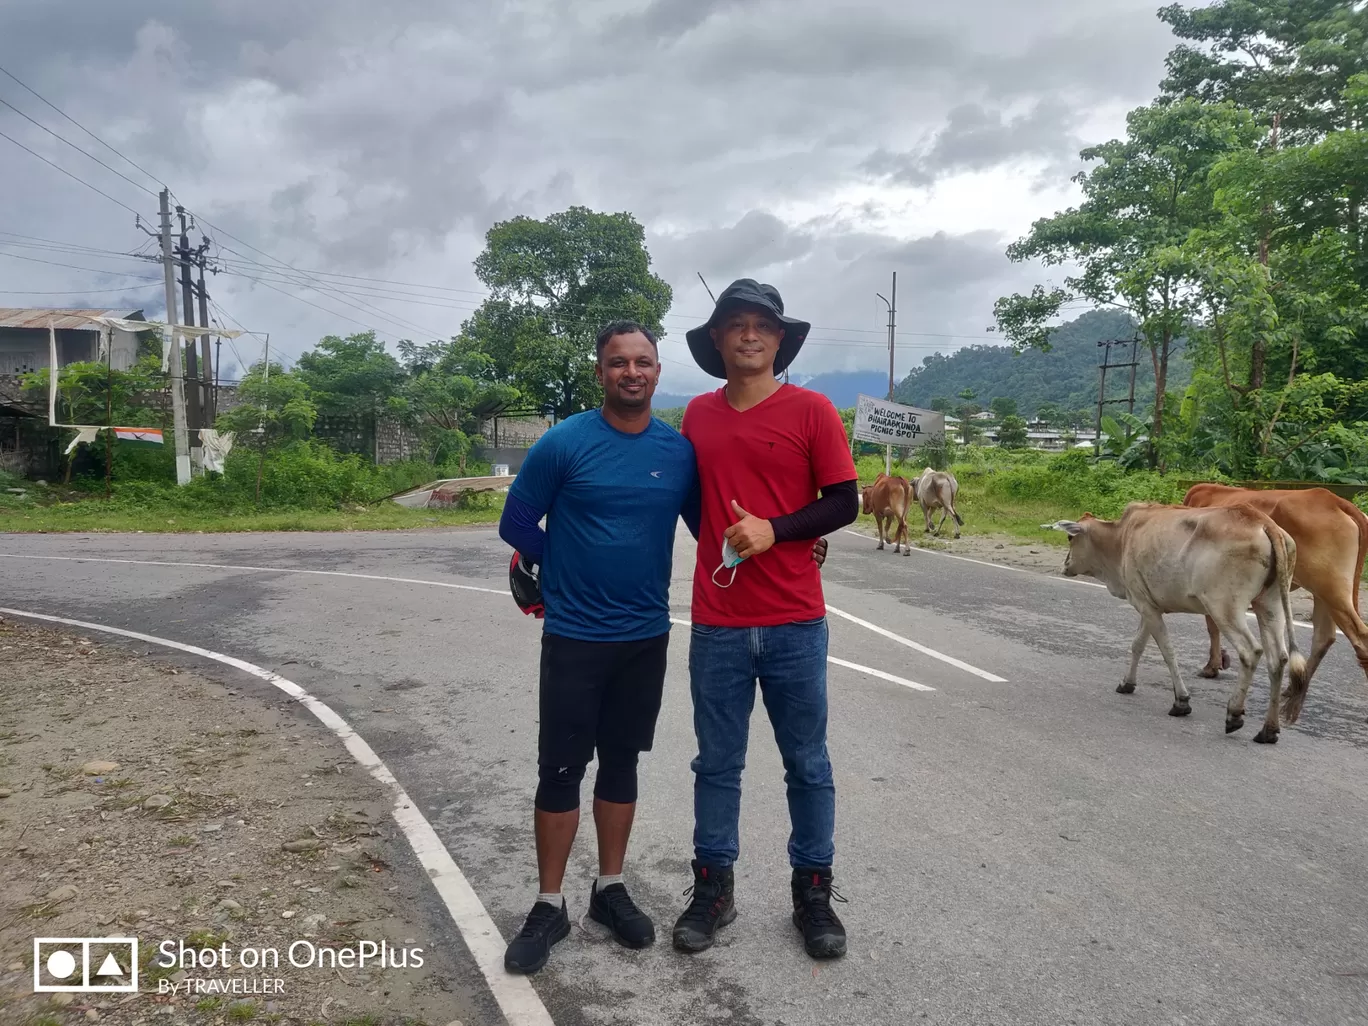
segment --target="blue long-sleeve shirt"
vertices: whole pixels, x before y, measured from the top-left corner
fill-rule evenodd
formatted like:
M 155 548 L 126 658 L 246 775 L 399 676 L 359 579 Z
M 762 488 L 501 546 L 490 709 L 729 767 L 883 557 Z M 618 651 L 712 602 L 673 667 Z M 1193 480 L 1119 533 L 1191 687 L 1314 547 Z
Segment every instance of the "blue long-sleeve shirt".
M 639 640 L 669 631 L 669 588 L 675 530 L 681 515 L 697 538 L 699 503 L 692 445 L 658 419 L 642 432 L 630 435 L 612 428 L 597 409 L 568 418 L 533 444 L 511 488 L 500 522 L 500 537 L 530 560 L 540 563 L 546 632 L 580 640 L 601 641 Z M 545 532 L 538 525 L 544 515 L 548 519 Z

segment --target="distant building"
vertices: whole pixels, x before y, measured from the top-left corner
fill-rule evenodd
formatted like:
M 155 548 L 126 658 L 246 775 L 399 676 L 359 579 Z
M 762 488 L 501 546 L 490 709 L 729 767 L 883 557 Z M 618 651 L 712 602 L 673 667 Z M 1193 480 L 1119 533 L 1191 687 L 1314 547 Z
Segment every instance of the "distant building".
M 132 311 L 89 309 L 0 308 L 0 376 L 15 376 L 48 368 L 50 360 L 49 327 L 55 328 L 59 366 L 99 359 L 101 326 L 91 321 L 90 317 L 101 316 L 130 320 L 146 320 L 141 310 Z M 110 358 L 113 370 L 130 370 L 137 359 L 139 339 L 137 333 L 110 328 L 112 347 Z

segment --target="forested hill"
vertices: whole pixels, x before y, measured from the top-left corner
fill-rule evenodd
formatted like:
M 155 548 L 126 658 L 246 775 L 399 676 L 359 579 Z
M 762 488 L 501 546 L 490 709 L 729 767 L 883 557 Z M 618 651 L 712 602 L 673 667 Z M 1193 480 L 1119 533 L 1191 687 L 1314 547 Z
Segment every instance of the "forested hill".
M 948 356 L 939 353 L 927 358 L 899 384 L 894 395 L 899 401 L 927 409 L 938 396 L 954 400 L 964 388 L 976 392 L 975 403 L 985 409 L 995 396 L 1015 399 L 1023 416 L 1032 417 L 1041 403 L 1052 403 L 1065 412 L 1095 408 L 1102 350 L 1096 343 L 1101 340 L 1133 337 L 1133 323 L 1125 313 L 1113 311 L 1091 311 L 1061 326 L 1052 336 L 1050 352 L 1029 351 L 1018 356 L 1010 346 L 979 345 L 963 348 Z M 1136 414 L 1144 415 L 1154 400 L 1154 376 L 1148 352 L 1141 346 L 1136 389 Z M 1190 378 L 1190 367 L 1181 346 L 1176 346 L 1169 368 L 1168 392 L 1185 388 Z M 1108 374 L 1108 398 L 1125 397 L 1129 390 L 1129 370 L 1119 370 Z M 1111 361 L 1128 362 L 1129 348 L 1113 347 Z

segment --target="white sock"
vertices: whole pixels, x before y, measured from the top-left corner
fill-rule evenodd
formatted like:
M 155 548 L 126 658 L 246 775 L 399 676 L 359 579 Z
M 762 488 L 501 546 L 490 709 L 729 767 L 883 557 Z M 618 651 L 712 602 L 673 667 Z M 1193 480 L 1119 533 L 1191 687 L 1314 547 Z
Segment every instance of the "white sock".
M 621 884 L 625 882 L 621 873 L 616 875 L 606 876 L 600 875 L 597 879 L 596 890 L 600 893 L 607 887 L 614 884 Z
M 537 897 L 537 901 L 547 903 L 558 909 L 563 905 L 563 897 L 561 893 L 539 893 Z

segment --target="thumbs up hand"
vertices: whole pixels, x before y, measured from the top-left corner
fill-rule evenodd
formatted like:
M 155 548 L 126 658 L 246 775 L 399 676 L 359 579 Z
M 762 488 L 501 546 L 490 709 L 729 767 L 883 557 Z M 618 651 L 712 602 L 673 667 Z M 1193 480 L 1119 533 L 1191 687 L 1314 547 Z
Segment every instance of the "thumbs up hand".
M 748 558 L 766 551 L 774 545 L 775 541 L 773 529 L 769 520 L 753 516 L 741 507 L 736 501 L 732 500 L 731 504 L 733 512 L 739 521 L 726 530 L 725 537 L 741 557 Z

